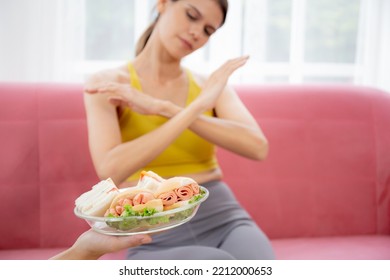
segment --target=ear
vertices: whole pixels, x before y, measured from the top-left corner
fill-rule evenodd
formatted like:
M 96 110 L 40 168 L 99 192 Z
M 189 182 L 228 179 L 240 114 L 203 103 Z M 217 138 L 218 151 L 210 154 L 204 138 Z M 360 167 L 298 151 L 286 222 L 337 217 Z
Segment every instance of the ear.
M 157 10 L 159 14 L 160 14 L 164 12 L 169 1 L 170 0 L 158 0 L 157 6 Z

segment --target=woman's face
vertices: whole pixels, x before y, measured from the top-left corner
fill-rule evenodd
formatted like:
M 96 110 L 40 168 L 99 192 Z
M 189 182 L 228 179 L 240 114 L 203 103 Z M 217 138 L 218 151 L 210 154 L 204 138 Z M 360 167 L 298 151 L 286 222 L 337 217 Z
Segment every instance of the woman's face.
M 167 1 L 162 9 L 160 6 L 160 17 L 157 27 L 159 36 L 162 43 L 171 55 L 179 59 L 193 52 L 206 44 L 211 35 L 219 28 L 223 20 L 223 13 L 218 3 L 213 0 L 182 0 L 178 1 Z

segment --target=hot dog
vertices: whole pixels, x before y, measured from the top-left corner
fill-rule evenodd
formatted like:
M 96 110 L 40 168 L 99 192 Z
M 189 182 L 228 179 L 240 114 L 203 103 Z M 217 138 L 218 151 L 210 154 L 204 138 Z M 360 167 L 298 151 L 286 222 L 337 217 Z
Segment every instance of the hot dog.
M 178 202 L 183 201 L 187 201 L 191 199 L 195 195 L 199 194 L 199 185 L 192 179 L 188 177 L 173 177 L 168 179 L 161 183 L 160 187 L 154 192 L 155 197 L 162 199 L 164 207 L 171 206 Z M 177 207 L 180 207 L 180 204 L 177 204 Z
M 135 208 L 141 209 L 139 205 L 143 205 L 150 201 L 155 200 L 154 194 L 150 191 L 146 189 L 140 188 L 129 188 L 129 189 L 119 194 L 114 198 L 106 212 L 105 216 L 111 215 L 116 217 L 120 216 L 125 209 L 125 206 L 130 206 L 132 207 L 139 206 Z

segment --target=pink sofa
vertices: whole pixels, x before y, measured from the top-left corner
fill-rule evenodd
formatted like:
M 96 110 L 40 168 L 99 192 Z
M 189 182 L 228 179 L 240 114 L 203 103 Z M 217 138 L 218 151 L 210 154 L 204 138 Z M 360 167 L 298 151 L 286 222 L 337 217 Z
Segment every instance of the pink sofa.
M 218 151 L 225 178 L 241 202 L 271 239 L 278 259 L 390 259 L 390 94 L 369 88 L 337 85 L 310 85 L 300 86 L 282 85 L 268 86 L 236 86 L 243 100 L 261 125 L 270 142 L 270 154 L 266 161 L 256 162 L 242 158 L 223 150 Z M 78 84 L 46 84 L 0 83 L 0 157 L 0 210 L 3 215 L 3 220 L 0 225 L 0 259 L 46 259 L 73 243 L 79 234 L 88 228 L 87 224 L 73 214 L 74 199 L 98 181 L 92 165 L 88 149 L 85 116 L 82 97 L 82 86 Z M 119 259 L 124 257 L 125 251 L 107 255 L 103 259 Z

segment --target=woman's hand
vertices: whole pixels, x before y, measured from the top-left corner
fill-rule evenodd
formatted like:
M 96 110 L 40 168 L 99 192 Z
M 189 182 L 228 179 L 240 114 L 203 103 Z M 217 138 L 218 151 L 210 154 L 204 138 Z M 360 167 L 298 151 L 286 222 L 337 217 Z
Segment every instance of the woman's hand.
M 227 83 L 229 78 L 233 72 L 244 65 L 248 61 L 249 56 L 244 56 L 229 60 L 212 73 L 204 85 L 202 93 L 199 97 L 199 102 L 203 102 L 207 109 L 213 109 L 220 95 L 225 87 Z
M 101 234 L 90 229 L 79 236 L 79 237 L 72 247 L 65 251 L 52 258 L 53 259 L 97 259 L 104 255 L 104 254 L 116 252 L 127 248 L 139 246 L 143 244 L 150 243 L 152 239 L 149 235 L 142 234 L 138 235 L 128 236 L 114 236 Z
M 91 255 L 103 255 L 109 253 L 116 252 L 127 248 L 134 247 L 151 242 L 151 237 L 147 235 L 120 236 L 114 236 L 101 234 L 94 231 L 91 229 L 81 235 L 77 240 L 74 245 L 79 249 L 83 250 Z
M 134 111 L 146 115 L 157 115 L 161 113 L 164 101 L 150 96 L 139 91 L 133 88 L 129 85 L 119 84 L 121 83 L 107 83 L 96 86 L 88 86 L 85 88 L 85 92 L 91 94 L 103 94 L 107 95 L 109 102 L 115 106 L 125 106 L 130 107 Z

